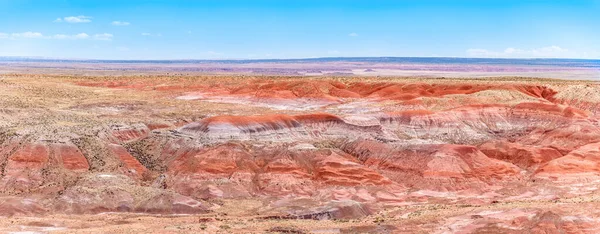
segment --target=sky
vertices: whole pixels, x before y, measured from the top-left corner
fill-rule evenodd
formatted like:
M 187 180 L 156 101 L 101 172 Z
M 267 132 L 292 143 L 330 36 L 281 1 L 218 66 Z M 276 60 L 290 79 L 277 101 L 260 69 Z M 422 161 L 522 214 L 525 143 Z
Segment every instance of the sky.
M 89 59 L 259 59 L 331 57 L 476 57 L 521 58 L 577 58 L 600 59 L 600 0 L 451 0 L 391 0 L 191 0 L 0 0 L 0 56 L 14 56 Z

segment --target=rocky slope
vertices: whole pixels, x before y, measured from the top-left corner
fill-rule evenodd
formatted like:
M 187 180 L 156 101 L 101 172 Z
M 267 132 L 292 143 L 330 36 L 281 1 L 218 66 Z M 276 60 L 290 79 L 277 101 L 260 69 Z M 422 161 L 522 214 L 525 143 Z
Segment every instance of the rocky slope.
M 230 201 L 254 201 L 261 205 L 240 209 L 241 217 L 265 220 L 368 220 L 386 215 L 391 229 L 415 215 L 413 208 L 434 206 L 480 207 L 510 204 L 493 212 L 440 214 L 434 221 L 435 225 L 451 227 L 446 231 L 415 222 L 403 231 L 476 232 L 507 230 L 562 230 L 567 233 L 591 233 L 599 227 L 597 213 L 568 216 L 575 211 L 556 209 L 543 203 L 520 208 L 512 204 L 595 197 L 600 179 L 600 129 L 596 92 L 600 92 L 600 86 L 592 82 L 492 80 L 342 79 L 308 79 L 225 77 L 43 77 L 14 75 L 0 78 L 0 160 L 1 176 L 0 215 L 80 215 L 106 212 L 210 215 L 219 213 Z

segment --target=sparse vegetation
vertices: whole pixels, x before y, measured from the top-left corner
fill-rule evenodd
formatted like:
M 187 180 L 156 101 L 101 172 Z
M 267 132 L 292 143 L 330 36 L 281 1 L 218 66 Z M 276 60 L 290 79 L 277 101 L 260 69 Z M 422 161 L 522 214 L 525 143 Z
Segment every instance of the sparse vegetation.
M 198 202 L 205 211 L 187 217 L 142 215 L 125 213 L 85 217 L 90 220 L 85 227 L 65 216 L 56 216 L 74 230 L 92 230 L 105 221 L 118 228 L 144 231 L 148 228 L 179 232 L 248 232 L 307 233 L 313 230 L 391 230 L 398 227 L 407 232 L 430 231 L 455 219 L 491 222 L 483 210 L 497 210 L 503 212 L 539 210 L 592 205 L 598 198 L 584 194 L 577 198 L 533 201 L 529 198 L 513 198 L 530 192 L 534 195 L 547 188 L 558 194 L 570 192 L 549 181 L 535 178 L 536 183 L 530 183 L 535 172 L 517 169 L 486 164 L 484 153 L 471 154 L 482 143 L 497 139 L 516 142 L 533 134 L 582 134 L 578 139 L 594 139 L 597 125 L 592 124 L 580 131 L 569 116 L 579 114 L 560 109 L 535 119 L 521 116 L 516 104 L 539 100 L 516 90 L 431 96 L 409 104 L 400 99 L 380 100 L 357 97 L 345 99 L 338 103 L 304 109 L 279 109 L 266 105 L 255 105 L 254 99 L 244 103 L 175 99 L 185 93 L 200 90 L 207 86 L 242 92 L 240 85 L 257 84 L 266 86 L 283 81 L 282 91 L 296 82 L 298 77 L 285 76 L 169 75 L 94 76 L 17 74 L 4 76 L 0 81 L 0 145 L 6 146 L 16 142 L 15 148 L 0 148 L 0 158 L 5 186 L 21 186 L 13 191 L 5 189 L 5 196 L 49 194 L 47 205 L 58 199 L 72 210 L 85 211 L 86 207 L 76 207 L 71 199 L 86 199 L 91 202 L 110 202 L 124 197 L 133 201 L 97 209 L 137 212 L 160 212 Z M 217 139 L 207 131 L 198 136 L 180 131 L 181 126 L 215 116 L 231 115 L 235 116 L 281 114 L 292 116 L 324 111 L 342 119 L 331 122 L 315 121 L 287 132 L 269 122 L 251 137 L 232 134 Z M 375 86 L 384 82 L 435 85 L 469 82 L 465 87 L 539 84 L 539 80 L 507 78 L 485 80 L 382 77 L 305 77 L 302 82 L 320 81 L 325 86 L 291 86 L 293 96 L 333 94 L 336 86 L 345 87 L 361 82 Z M 73 144 L 89 164 L 89 169 L 72 173 L 60 166 L 68 157 L 62 158 L 56 149 L 48 150 L 48 158 L 28 163 L 49 162 L 38 169 L 22 173 L 30 182 L 20 184 L 8 179 L 12 169 L 6 170 L 12 155 L 31 141 L 43 144 Z M 577 98 L 559 92 L 570 87 L 590 82 L 545 80 L 568 103 L 594 113 L 594 104 L 579 102 Z M 124 134 L 122 139 L 115 137 L 114 129 L 145 129 L 151 123 L 159 123 L 143 137 Z M 109 144 L 122 145 L 132 157 L 113 154 Z M 486 105 L 495 103 L 506 108 L 500 110 L 469 107 L 471 103 Z M 360 205 L 360 209 L 338 206 L 336 202 L 349 200 Z M 225 146 L 226 150 L 216 151 L 214 158 L 198 153 Z M 421 109 L 428 110 L 413 116 L 392 113 Z M 487 191 L 491 186 L 504 187 L 489 198 Z M 175 192 L 183 197 L 174 206 Z M 447 165 L 459 165 L 460 170 L 448 169 Z M 532 139 L 529 144 L 537 144 L 544 139 Z M 583 88 L 588 97 L 593 91 L 589 88 Z M 540 99 L 539 103 L 551 103 L 550 99 Z M 521 180 L 505 179 L 520 176 L 526 177 Z M 359 117 L 349 121 L 344 120 L 348 116 Z M 6 204 L 24 204 L 9 200 Z M 137 162 L 146 170 L 135 168 Z M 271 128 L 282 131 L 272 133 Z M 110 227 L 102 231 L 115 231 Z M 42 207 L 52 211 L 53 207 Z

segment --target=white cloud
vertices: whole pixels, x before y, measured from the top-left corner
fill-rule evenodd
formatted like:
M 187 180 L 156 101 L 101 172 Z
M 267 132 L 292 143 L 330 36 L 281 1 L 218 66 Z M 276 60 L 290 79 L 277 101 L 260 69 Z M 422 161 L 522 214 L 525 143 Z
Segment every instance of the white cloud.
M 74 38 L 79 39 L 85 39 L 89 38 L 89 35 L 85 33 L 80 33 L 74 36 L 76 37 Z
M 141 33 L 142 36 L 150 36 L 153 34 L 149 33 Z
M 70 38 L 69 35 L 61 34 L 56 34 L 52 37 L 55 39 L 68 39 Z
M 60 18 L 55 19 L 53 22 L 61 23 L 59 22 L 76 23 L 87 23 L 91 22 L 92 17 L 81 15 L 79 16 L 71 16 Z
M 104 40 L 112 40 L 113 36 L 114 35 L 106 33 L 102 34 L 97 34 L 92 37 L 88 33 L 71 34 L 73 35 L 63 34 L 45 35 L 41 33 L 37 32 L 24 32 L 22 33 L 0 33 L 0 39 L 8 39 L 12 40 L 23 39 L 43 39 L 66 40 L 83 40 L 87 39 Z
M 113 21 L 111 24 L 115 26 L 129 26 L 130 24 L 129 22 L 119 21 Z
M 22 33 L 0 33 L 0 39 L 9 39 L 13 40 L 18 39 L 31 39 L 44 38 L 44 36 L 42 33 L 36 32 L 24 32 Z
M 351 33 L 347 35 L 351 37 L 356 37 L 360 35 L 354 32 Z
M 72 40 L 83 39 L 88 39 L 90 36 L 88 34 L 84 33 L 80 33 L 78 34 L 72 35 L 58 34 L 54 34 L 56 35 L 52 36 L 52 39 L 68 39 Z
M 12 33 L 11 36 L 13 38 L 43 38 L 43 34 L 38 32 L 25 32 L 23 33 Z
M 95 34 L 93 38 L 96 40 L 111 41 L 114 36 L 111 34 L 107 33 L 104 33 L 100 34 Z
M 468 49 L 466 52 L 469 57 L 499 58 L 575 58 L 582 57 L 582 55 L 574 51 L 570 51 L 570 50 L 553 45 L 551 46 L 533 49 L 522 49 L 509 47 L 502 51 L 495 51 L 483 49 Z

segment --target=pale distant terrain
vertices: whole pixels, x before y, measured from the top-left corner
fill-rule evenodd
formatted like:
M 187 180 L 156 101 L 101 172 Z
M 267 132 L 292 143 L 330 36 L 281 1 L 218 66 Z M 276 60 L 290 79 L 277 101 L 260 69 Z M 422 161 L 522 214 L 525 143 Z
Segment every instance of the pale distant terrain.
M 449 58 L 408 58 L 392 57 L 370 58 L 331 58 L 264 60 L 164 60 L 160 61 L 102 60 L 68 60 L 0 57 L 0 73 L 29 73 L 99 75 L 148 74 L 164 74 L 168 73 L 173 75 L 206 74 L 282 75 L 293 76 L 383 76 L 422 77 L 500 77 L 513 76 L 570 79 L 580 79 L 591 80 L 600 79 L 600 60 L 560 59 L 505 59 Z

